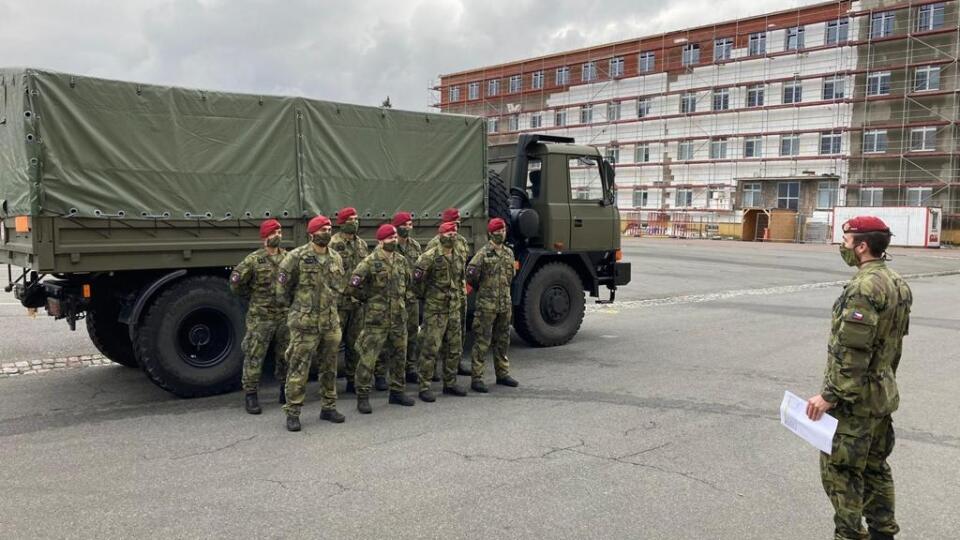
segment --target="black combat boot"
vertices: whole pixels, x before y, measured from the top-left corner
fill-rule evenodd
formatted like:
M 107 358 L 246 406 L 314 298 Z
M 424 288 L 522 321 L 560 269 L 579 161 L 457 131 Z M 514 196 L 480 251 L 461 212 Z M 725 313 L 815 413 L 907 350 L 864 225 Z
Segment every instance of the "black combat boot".
M 876 531 L 872 529 L 868 529 L 869 533 L 869 540 L 894 540 L 894 536 L 892 534 L 881 532 Z
M 345 420 L 345 416 L 337 411 L 336 409 L 329 409 L 327 410 L 322 410 L 320 414 L 320 420 L 325 420 L 334 423 L 343 423 Z
M 281 383 L 280 387 L 278 401 L 280 405 L 286 404 L 285 385 Z
M 286 430 L 293 432 L 297 432 L 301 431 L 301 425 L 300 421 L 299 416 L 288 415 L 286 418 Z
M 372 408 L 369 402 L 368 396 L 358 396 L 357 401 L 357 410 L 362 414 L 368 414 L 372 413 Z
M 417 372 L 411 371 L 406 373 L 406 375 L 405 379 L 407 383 L 411 383 L 415 384 L 419 383 L 419 376 Z
M 488 389 L 484 381 L 480 379 L 473 379 L 471 383 L 471 389 L 479 393 L 488 393 Z
M 247 413 L 256 415 L 261 414 L 262 410 L 259 404 L 258 397 L 258 393 L 254 391 L 255 392 L 247 392 L 245 396 L 245 408 Z
M 388 384 L 386 378 L 382 376 L 375 376 L 374 387 L 377 391 L 386 391 L 388 388 Z
M 355 388 L 355 384 L 352 380 L 348 380 L 344 391 L 345 394 L 354 394 L 356 393 Z
M 456 384 L 450 386 L 444 385 L 443 390 L 443 394 L 457 396 L 462 397 L 467 395 L 466 391 L 463 388 Z
M 501 377 L 498 376 L 496 380 L 496 384 L 511 387 L 518 387 L 519 383 L 509 375 L 505 375 Z
M 387 401 L 391 404 L 396 404 L 404 406 L 413 406 L 415 403 L 414 399 L 408 396 L 403 392 L 395 391 L 391 391 L 389 395 L 389 400 Z
M 436 396 L 433 391 L 428 389 L 419 393 L 419 398 L 423 401 L 428 403 L 432 403 L 436 401 Z
M 458 366 L 458 375 L 465 376 L 472 376 L 472 366 L 468 367 L 464 367 L 463 363 L 459 363 Z

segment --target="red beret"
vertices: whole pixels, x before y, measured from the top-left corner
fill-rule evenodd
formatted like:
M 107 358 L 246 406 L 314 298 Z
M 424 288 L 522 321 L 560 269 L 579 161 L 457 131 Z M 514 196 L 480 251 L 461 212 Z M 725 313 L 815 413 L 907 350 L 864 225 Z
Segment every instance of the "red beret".
M 383 224 L 377 229 L 376 237 L 378 241 L 382 241 L 392 236 L 397 234 L 397 230 L 393 225 L 389 224 Z
M 320 230 L 322 227 L 331 225 L 330 219 L 323 215 L 319 215 L 309 220 L 307 230 L 308 234 L 313 234 Z
M 888 227 L 880 218 L 873 216 L 857 216 L 844 223 L 842 228 L 843 232 L 848 233 L 890 232 Z
M 282 229 L 280 222 L 275 219 L 269 219 L 262 222 L 260 226 L 259 233 L 261 239 L 265 239 L 271 235 L 276 231 Z
M 402 211 L 394 214 L 391 222 L 393 226 L 398 227 L 412 220 L 412 215 L 408 212 L 402 212 Z
M 492 233 L 501 229 L 505 229 L 506 225 L 505 221 L 501 218 L 494 218 L 488 221 L 487 232 Z
M 456 223 L 452 221 L 442 223 L 439 227 L 439 231 L 441 234 L 451 232 L 456 232 L 458 228 Z
M 442 222 L 451 222 L 460 220 L 460 214 L 458 208 L 447 208 L 442 213 Z
M 350 217 L 358 215 L 356 209 L 352 207 L 344 207 L 338 211 L 336 215 L 337 225 L 341 225 L 345 223 Z

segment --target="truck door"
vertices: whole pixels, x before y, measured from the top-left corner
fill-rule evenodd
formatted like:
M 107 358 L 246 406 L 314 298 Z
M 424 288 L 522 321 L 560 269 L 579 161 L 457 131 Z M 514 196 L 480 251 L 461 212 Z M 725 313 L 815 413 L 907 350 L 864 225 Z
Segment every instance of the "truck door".
M 605 185 L 601 171 L 601 162 L 598 156 L 566 156 L 570 189 L 570 244 L 567 248 L 579 251 L 595 251 L 608 250 L 614 243 L 614 229 L 620 225 L 611 222 L 611 209 L 604 204 L 604 195 L 609 191 Z

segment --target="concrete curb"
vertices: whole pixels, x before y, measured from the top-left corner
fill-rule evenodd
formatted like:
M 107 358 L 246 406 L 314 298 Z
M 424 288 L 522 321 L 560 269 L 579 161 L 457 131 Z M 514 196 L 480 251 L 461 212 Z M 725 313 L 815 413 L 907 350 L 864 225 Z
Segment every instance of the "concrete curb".
M 67 369 L 112 365 L 112 361 L 101 355 L 83 355 L 70 357 L 0 363 L 0 379 L 8 378 L 23 375 L 32 375 Z

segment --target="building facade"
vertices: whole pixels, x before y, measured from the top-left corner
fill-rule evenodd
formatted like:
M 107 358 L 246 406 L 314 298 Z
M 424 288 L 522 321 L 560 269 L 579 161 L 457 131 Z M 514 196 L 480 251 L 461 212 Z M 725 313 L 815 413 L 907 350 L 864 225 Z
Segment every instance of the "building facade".
M 444 112 L 487 116 L 491 143 L 512 141 L 523 131 L 572 136 L 579 142 L 600 146 L 616 167 L 619 208 L 647 228 L 666 214 L 738 223 L 749 209 L 796 210 L 799 222 L 827 221 L 834 205 L 892 206 L 921 205 L 942 206 L 948 227 L 960 211 L 960 135 L 957 60 L 960 55 L 960 11 L 957 0 L 934 2 L 901 2 L 868 0 L 832 2 L 440 76 L 438 107 Z M 587 185 L 573 186 L 573 196 L 594 197 Z

